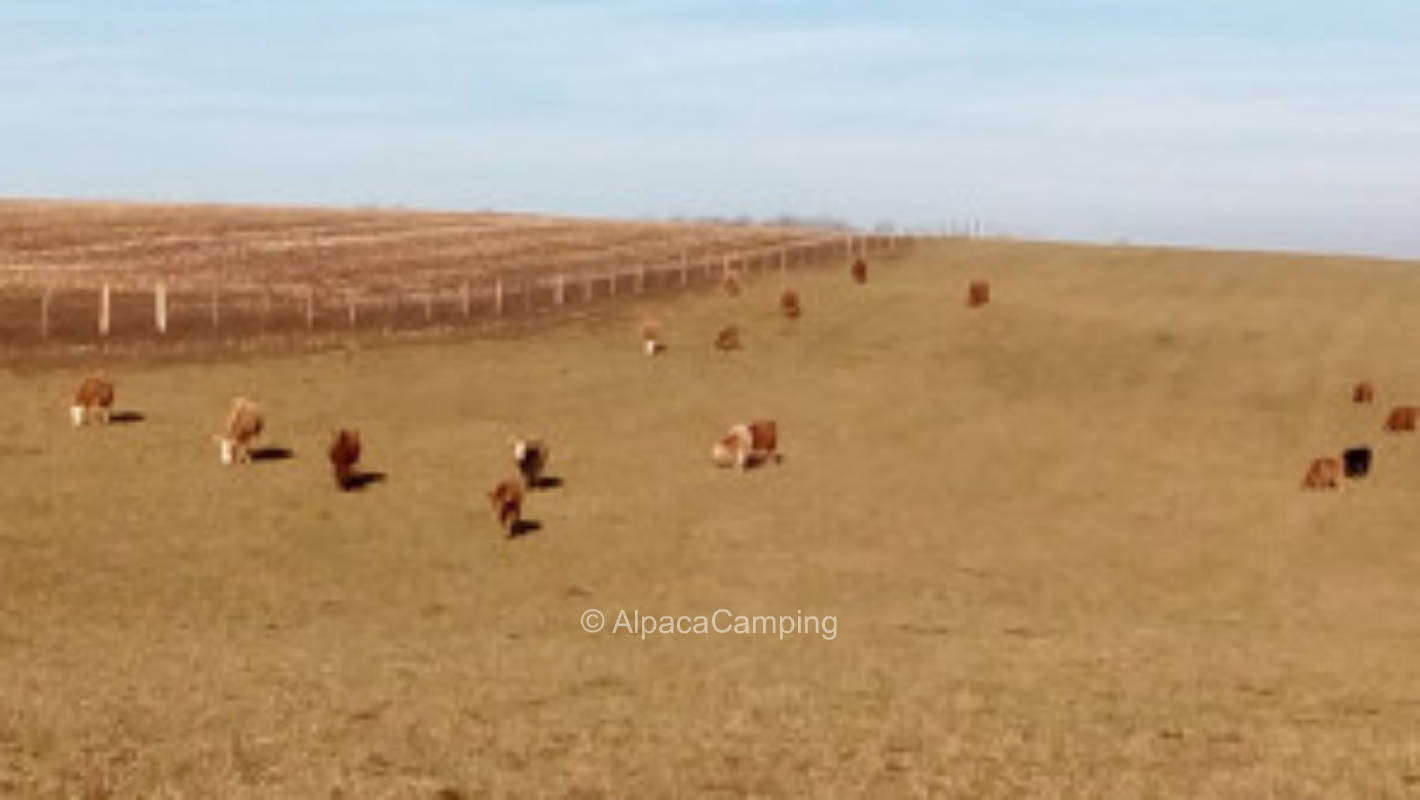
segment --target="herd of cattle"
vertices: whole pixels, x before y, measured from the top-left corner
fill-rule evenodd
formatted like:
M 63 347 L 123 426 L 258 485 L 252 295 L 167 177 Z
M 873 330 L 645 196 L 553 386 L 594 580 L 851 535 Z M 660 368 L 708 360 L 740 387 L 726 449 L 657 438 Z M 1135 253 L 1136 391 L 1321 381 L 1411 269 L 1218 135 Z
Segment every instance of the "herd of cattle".
M 1360 479 L 1368 475 L 1371 469 L 1373 454 L 1370 447 L 1358 446 L 1343 450 L 1340 457 L 1324 456 L 1312 459 L 1303 479 L 1302 488 L 1309 490 L 1342 490 L 1344 479 Z M 1420 406 L 1395 406 L 1387 415 L 1382 427 L 1385 431 L 1394 433 L 1413 432 L 1417 429 L 1417 419 L 1420 415 Z M 1369 381 L 1360 381 L 1352 388 L 1351 399 L 1354 404 L 1372 404 L 1375 400 L 1375 388 Z
M 499 481 L 487 495 L 495 520 L 512 536 L 525 529 L 522 513 L 524 498 L 529 491 L 556 483 L 543 475 L 551 453 L 547 444 L 537 439 L 519 438 L 513 442 L 512 459 L 519 475 Z M 711 447 L 711 462 L 718 466 L 746 470 L 767 463 L 780 463 L 784 459 L 778 448 L 778 423 L 772 419 L 757 419 L 732 425 Z M 248 463 L 253 460 L 253 445 L 262 433 L 266 422 L 260 406 L 247 397 L 235 397 L 220 432 L 213 437 L 219 448 L 219 461 L 224 465 Z M 91 423 L 107 424 L 111 419 L 115 396 L 114 381 L 105 375 L 86 376 L 76 391 L 70 413 L 75 428 Z M 337 487 L 346 491 L 363 485 L 361 473 L 356 470 L 362 450 L 359 430 L 341 428 L 335 431 L 327 452 Z M 645 322 L 641 329 L 644 353 L 652 357 L 667 350 L 658 322 Z M 792 289 L 785 288 L 779 297 L 779 310 L 792 321 L 802 315 L 801 297 Z M 719 330 L 713 346 L 724 353 L 742 347 L 738 328 L 732 325 Z M 990 286 L 984 281 L 972 281 L 968 287 L 967 306 L 978 307 L 990 302 Z M 742 280 L 733 272 L 726 274 L 720 286 L 731 297 L 739 295 Z M 861 258 L 852 263 L 849 274 L 856 283 L 867 283 L 868 267 Z M 1409 424 L 1414 427 L 1413 412 Z

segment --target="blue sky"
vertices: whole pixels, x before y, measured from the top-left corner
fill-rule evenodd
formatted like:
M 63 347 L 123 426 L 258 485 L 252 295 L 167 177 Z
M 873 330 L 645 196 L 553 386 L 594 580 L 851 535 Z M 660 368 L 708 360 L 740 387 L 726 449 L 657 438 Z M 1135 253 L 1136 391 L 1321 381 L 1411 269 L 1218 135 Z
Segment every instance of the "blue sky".
M 1420 257 L 1420 1 L 1024 0 L 1020 2 L 712 2 L 696 0 L 577 2 L 170 0 L 138 3 L 8 0 L 0 5 L 0 195 L 232 201 L 513 210 L 604 216 L 833 216 L 857 223 L 936 228 L 973 217 L 1018 236 L 1347 251 Z

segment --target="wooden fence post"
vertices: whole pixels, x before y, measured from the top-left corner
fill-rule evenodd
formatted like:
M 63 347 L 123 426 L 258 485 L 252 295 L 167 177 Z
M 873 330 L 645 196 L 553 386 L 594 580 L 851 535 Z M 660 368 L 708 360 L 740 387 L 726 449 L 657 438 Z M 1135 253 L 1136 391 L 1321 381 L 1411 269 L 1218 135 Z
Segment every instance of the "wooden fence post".
M 608 292 L 609 296 L 615 296 L 616 292 L 617 274 L 616 272 L 610 272 L 607 277 L 609 290 Z
M 100 304 L 98 320 L 98 332 L 101 337 L 107 337 L 111 329 L 111 285 L 106 281 L 102 286 L 100 296 Z
M 306 326 L 308 330 L 313 330 L 315 318 L 315 305 L 314 298 L 315 296 L 314 287 L 308 285 L 305 288 L 306 301 L 305 306 L 305 316 Z
M 788 247 L 781 249 L 779 253 L 779 266 L 781 275 L 787 274 L 788 254 Z
M 263 288 L 260 329 L 264 332 L 268 329 L 273 307 L 273 290 L 268 286 Z
M 350 328 L 355 328 L 357 324 L 357 309 L 353 291 L 347 289 L 346 294 L 348 323 Z
M 211 290 L 210 297 L 210 311 L 212 327 L 215 331 L 219 328 L 220 320 L 220 291 L 219 286 L 214 284 Z
M 168 296 L 167 285 L 165 281 L 158 281 L 154 287 L 154 319 L 156 331 L 161 335 L 166 335 L 168 328 Z
M 592 276 L 589 273 L 584 279 L 584 301 L 590 302 L 594 296 L 594 284 Z
M 503 282 L 501 278 L 496 279 L 494 296 L 495 306 L 495 314 L 502 315 L 504 308 L 504 291 Z
M 560 306 L 565 305 L 565 294 L 566 286 L 565 275 L 559 274 L 556 279 L 555 286 L 555 305 Z
M 639 267 L 635 289 L 635 293 L 640 294 L 645 292 L 647 271 L 645 265 L 641 264 Z
M 426 324 L 432 322 L 433 316 L 434 289 L 431 286 L 426 292 L 424 299 L 424 317 Z
M 52 286 L 46 285 L 43 290 L 41 295 L 40 310 L 40 333 L 41 339 L 47 340 L 49 338 L 50 322 L 50 308 L 52 297 Z
M 461 311 L 464 318 L 468 318 L 471 313 L 471 300 L 470 283 L 466 278 L 462 284 L 460 290 Z

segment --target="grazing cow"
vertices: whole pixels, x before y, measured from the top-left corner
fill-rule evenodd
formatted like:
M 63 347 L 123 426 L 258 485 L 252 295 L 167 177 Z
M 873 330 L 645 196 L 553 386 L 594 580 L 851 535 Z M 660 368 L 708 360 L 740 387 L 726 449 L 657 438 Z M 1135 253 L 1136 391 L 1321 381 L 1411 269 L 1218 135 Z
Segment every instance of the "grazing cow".
M 1373 402 L 1374 398 L 1374 387 L 1369 381 L 1360 381 L 1353 387 L 1352 398 L 1353 403 L 1362 404 L 1368 404 Z
M 1319 457 L 1312 460 L 1301 487 L 1308 490 L 1335 490 L 1340 489 L 1340 478 L 1343 473 L 1341 460 L 1333 457 Z
M 113 381 L 103 376 L 90 376 L 83 380 L 76 391 L 73 404 L 70 410 L 73 427 L 79 427 L 91 421 L 96 421 L 102 425 L 109 422 L 115 394 Z
M 352 488 L 355 482 L 355 466 L 359 460 L 361 452 L 360 436 L 358 430 L 340 429 L 335 432 L 334 439 L 328 451 L 337 486 L 345 491 Z
M 662 338 L 659 325 L 654 322 L 647 322 L 642 325 L 641 334 L 643 342 L 643 349 L 646 355 L 650 356 L 655 355 L 665 349 L 665 345 Z
M 758 465 L 772 459 L 777 462 L 782 461 L 782 457 L 777 451 L 777 423 L 772 420 L 756 420 L 746 424 L 738 424 L 731 427 L 725 436 L 716 441 L 712 448 L 712 461 L 717 465 L 723 467 L 735 466 L 742 470 Z
M 740 293 L 741 285 L 741 281 L 736 272 L 726 272 L 721 282 L 721 287 L 726 294 L 731 297 L 736 297 Z
M 513 454 L 514 462 L 528 489 L 534 489 L 538 487 L 544 470 L 550 457 L 550 448 L 540 440 L 530 439 L 519 439 L 514 442 Z
M 1412 432 L 1416 430 L 1416 422 L 1418 409 L 1414 406 L 1399 406 L 1392 409 L 1385 422 L 1384 429 L 1393 432 Z
M 1362 478 L 1368 475 L 1372 464 L 1372 450 L 1367 447 L 1356 447 L 1343 450 L 1343 464 L 1345 477 L 1354 479 Z
M 523 497 L 523 490 L 519 481 L 514 479 L 508 479 L 502 481 L 487 495 L 494 515 L 498 522 L 510 535 L 514 533 L 521 520 L 521 508 Z
M 233 400 L 232 406 L 225 424 L 223 433 L 214 437 L 220 446 L 220 460 L 223 465 L 251 462 L 250 450 L 252 442 L 262 433 L 264 426 L 264 418 L 258 405 L 250 399 L 243 397 L 238 397 Z
M 859 257 L 852 265 L 850 270 L 853 280 L 861 285 L 867 282 L 867 264 Z
M 791 289 L 785 289 L 780 296 L 780 309 L 785 316 L 792 319 L 799 317 L 802 313 L 800 301 L 798 294 Z
M 990 302 L 990 283 L 984 280 L 975 280 L 970 283 L 968 288 L 967 305 L 970 307 L 977 307 L 985 305 Z
M 727 352 L 741 348 L 741 342 L 738 328 L 735 326 L 726 326 L 718 332 L 715 342 L 715 347 L 723 352 Z

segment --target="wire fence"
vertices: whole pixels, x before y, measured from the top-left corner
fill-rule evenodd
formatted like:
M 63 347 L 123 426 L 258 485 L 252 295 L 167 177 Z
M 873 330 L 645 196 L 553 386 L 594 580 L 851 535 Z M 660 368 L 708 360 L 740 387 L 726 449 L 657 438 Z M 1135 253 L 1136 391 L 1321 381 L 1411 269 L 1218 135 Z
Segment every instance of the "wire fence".
M 182 343 L 202 340 L 233 344 L 275 336 L 298 339 L 323 337 L 335 333 L 416 331 L 475 325 L 505 317 L 587 304 L 610 298 L 665 294 L 717 285 L 729 274 L 788 274 L 793 270 L 896 250 L 912 243 L 912 238 L 898 235 L 822 235 L 766 247 L 691 256 L 687 251 L 669 263 L 640 263 L 609 270 L 568 269 L 491 276 L 472 267 L 466 276 L 446 275 L 423 285 L 323 285 L 312 282 L 262 285 L 141 275 L 90 284 L 37 283 L 0 289 L 0 345 L 12 350 L 30 347 L 102 344 L 108 342 Z

